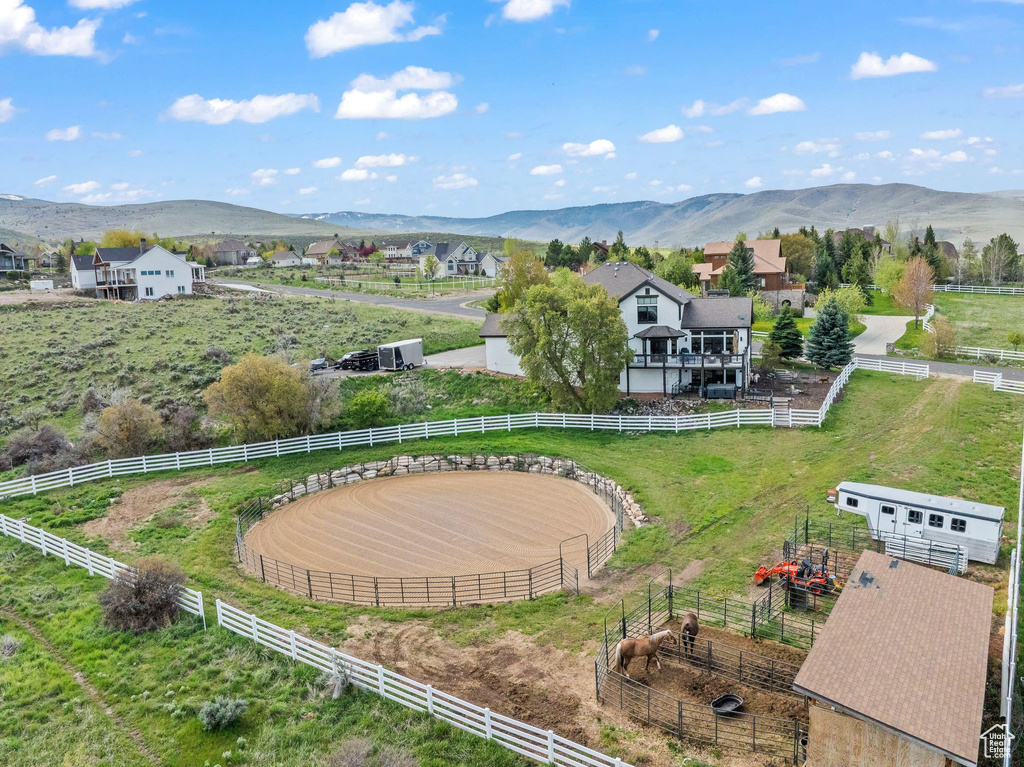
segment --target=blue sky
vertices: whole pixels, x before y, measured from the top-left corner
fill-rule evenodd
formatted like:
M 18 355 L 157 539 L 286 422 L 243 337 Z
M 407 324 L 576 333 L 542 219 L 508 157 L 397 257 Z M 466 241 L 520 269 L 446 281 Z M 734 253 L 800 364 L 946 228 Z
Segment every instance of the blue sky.
M 711 192 L 744 192 L 848 182 L 909 182 L 946 190 L 983 191 L 1024 187 L 1022 150 L 1024 106 L 1024 2 L 725 2 L 677 0 L 443 0 L 279 3 L 182 0 L 0 0 L 0 192 L 54 200 L 107 204 L 190 198 L 220 200 L 290 213 L 344 210 L 460 216 L 642 199 L 673 201 Z

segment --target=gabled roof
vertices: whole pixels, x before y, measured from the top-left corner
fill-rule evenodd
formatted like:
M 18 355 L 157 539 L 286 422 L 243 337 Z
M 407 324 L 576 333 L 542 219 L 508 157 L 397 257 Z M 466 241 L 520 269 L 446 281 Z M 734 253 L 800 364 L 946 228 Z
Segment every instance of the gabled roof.
M 292 258 L 301 259 L 300 254 L 294 251 L 277 251 L 270 258 L 273 260 L 281 261 L 288 260 Z
M 985 693 L 994 591 L 990 586 L 869 551 L 863 552 L 794 681 L 794 689 L 860 719 L 869 721 L 941 753 L 959 763 L 972 766 L 977 763 Z
M 487 313 L 485 320 L 480 332 L 479 336 L 483 338 L 492 337 L 506 337 L 507 334 L 501 329 L 499 323 L 502 315 L 497 313 Z
M 315 242 L 309 245 L 306 250 L 306 255 L 327 255 L 333 249 L 338 250 L 340 252 L 345 248 L 345 244 L 337 240 L 325 240 Z
M 605 288 L 609 295 L 620 302 L 646 283 L 678 303 L 683 304 L 692 300 L 694 296 L 683 289 L 630 262 L 607 262 L 582 277 L 587 284 L 598 284 Z
M 749 240 L 744 242 L 748 249 L 753 251 L 754 259 L 754 274 L 761 274 L 784 273 L 786 269 L 786 259 L 781 256 L 781 240 Z M 712 242 L 706 244 L 704 251 L 705 258 L 727 256 L 734 246 L 735 242 Z M 702 264 L 694 264 L 693 271 L 702 278 L 706 278 L 711 275 L 720 275 L 725 267 L 720 267 L 715 270 L 711 270 L 711 264 L 707 261 Z
M 681 322 L 683 328 L 716 328 L 727 329 L 752 327 L 753 317 L 753 305 L 751 297 L 717 297 L 696 299 L 685 305 Z
M 231 252 L 249 250 L 250 248 L 242 242 L 236 239 L 228 239 L 216 244 L 213 248 L 214 252 Z
M 680 330 L 663 325 L 655 325 L 647 328 L 637 333 L 634 337 L 642 339 L 661 338 L 678 338 L 687 336 L 685 331 Z
M 139 246 L 131 246 L 129 247 L 96 247 L 96 254 L 102 262 L 107 263 L 116 263 L 114 262 L 127 263 L 133 261 L 143 253 Z M 152 245 L 146 248 L 147 251 L 156 246 Z
M 72 255 L 72 262 L 73 266 L 76 271 L 93 271 L 93 255 Z
M 21 257 L 28 257 L 28 254 L 25 253 L 5 244 L 6 243 L 0 243 L 0 252 L 10 255 Z

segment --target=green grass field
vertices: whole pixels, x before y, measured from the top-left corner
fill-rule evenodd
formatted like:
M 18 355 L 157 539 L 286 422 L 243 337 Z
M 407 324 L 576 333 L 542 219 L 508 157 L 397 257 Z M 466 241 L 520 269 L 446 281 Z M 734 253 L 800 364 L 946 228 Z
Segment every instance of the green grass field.
M 1013 331 L 1024 332 L 1024 297 L 1014 296 L 936 293 L 934 301 L 937 313 L 947 316 L 955 331 L 957 345 L 1001 349 L 1013 349 L 1007 337 Z
M 136 555 L 158 553 L 180 563 L 210 604 L 218 597 L 328 644 L 365 634 L 375 622 L 421 626 L 458 647 L 484 648 L 514 632 L 546 653 L 545 646 L 569 653 L 589 652 L 607 610 L 622 595 L 634 605 L 648 578 L 667 566 L 691 585 L 716 593 L 750 596 L 752 573 L 759 564 L 773 561 L 796 516 L 836 521 L 834 507 L 824 502 L 825 491 L 843 479 L 882 483 L 1007 506 L 1007 536 L 1015 530 L 1020 432 L 1024 401 L 952 378 L 920 381 L 858 371 L 822 429 L 779 430 L 748 428 L 674 434 L 626 434 L 581 431 L 523 430 L 292 456 L 242 467 L 193 470 L 186 500 L 129 529 Z M 309 602 L 241 574 L 233 560 L 234 514 L 239 505 L 282 479 L 401 453 L 466 453 L 483 451 L 528 452 L 572 457 L 628 487 L 658 523 L 629 533 L 596 592 L 575 598 L 556 593 L 530 602 L 444 610 L 378 609 Z M 99 626 L 95 595 L 102 582 L 4 538 L 0 542 L 0 609 L 30 624 L 63 653 L 64 664 L 96 686 L 121 719 L 142 733 L 149 747 L 173 765 L 215 763 L 244 736 L 243 764 L 322 764 L 326 746 L 359 732 L 408 744 L 422 764 L 515 764 L 515 759 L 395 707 L 361 695 L 328 702 L 317 696 L 315 678 L 306 670 L 214 629 L 204 635 L 190 618 L 169 629 L 139 638 L 114 634 Z M 7 695 L 17 706 L 0 717 L 0 754 L 33 710 L 30 691 L 42 675 L 52 679 L 55 703 L 44 716 L 58 728 L 70 727 L 72 735 L 41 734 L 38 747 L 44 757 L 72 739 L 83 749 L 104 748 L 126 764 L 145 763 L 131 756 L 132 743 L 102 719 L 95 725 L 67 708 L 76 693 L 65 675 L 30 654 Z M 6 502 L 4 513 L 113 554 L 105 538 L 85 536 L 81 523 L 110 513 L 125 494 L 172 475 L 101 482 Z M 199 702 L 225 692 L 249 698 L 253 705 L 239 729 L 216 735 L 201 733 L 194 715 Z M 975 575 L 996 587 L 995 611 L 1005 610 L 1005 560 L 1013 541 L 1005 542 L 1000 568 L 972 567 Z M 206 502 L 215 516 L 206 526 L 194 527 L 173 518 L 185 503 Z M 630 761 L 644 760 L 643 747 L 627 736 L 618 753 Z
M 810 329 L 814 322 L 814 318 L 805 317 L 795 318 L 797 327 L 805 338 L 809 337 L 810 333 Z M 755 322 L 752 327 L 752 330 L 770 332 L 773 328 L 775 323 L 774 319 L 770 320 L 763 320 Z M 851 333 L 851 338 L 855 338 L 866 330 L 866 326 L 862 323 L 858 321 L 854 321 L 851 325 L 850 329 Z
M 119 303 L 100 301 L 0 307 L 0 320 L 4 325 L 0 363 L 0 440 L 20 424 L 20 415 L 29 408 L 44 408 L 46 419 L 74 432 L 81 420 L 79 401 L 88 386 L 124 388 L 156 407 L 179 398 L 198 400 L 198 392 L 216 379 L 225 362 L 207 357 L 209 348 L 224 349 L 235 361 L 247 350 L 267 354 L 280 350 L 300 364 L 326 353 L 338 358 L 344 351 L 412 337 L 423 337 L 426 354 L 479 344 L 478 321 L 320 298 L 260 298 L 240 296 L 225 298 L 197 298 L 164 302 Z

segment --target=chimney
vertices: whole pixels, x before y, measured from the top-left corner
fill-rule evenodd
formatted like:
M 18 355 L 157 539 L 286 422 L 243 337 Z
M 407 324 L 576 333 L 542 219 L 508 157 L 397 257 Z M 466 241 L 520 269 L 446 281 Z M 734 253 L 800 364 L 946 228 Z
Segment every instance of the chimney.
M 146 246 L 147 242 L 146 238 L 141 238 L 140 241 L 140 255 L 144 253 L 146 249 Z
M 607 240 L 605 239 L 602 240 L 602 245 L 607 245 Z

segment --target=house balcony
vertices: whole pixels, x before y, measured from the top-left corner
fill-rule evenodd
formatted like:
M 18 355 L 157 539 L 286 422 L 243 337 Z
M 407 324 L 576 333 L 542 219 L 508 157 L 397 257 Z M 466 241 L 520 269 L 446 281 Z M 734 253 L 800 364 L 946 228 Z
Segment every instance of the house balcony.
M 133 287 L 137 284 L 135 280 L 130 278 L 124 279 L 98 279 L 96 283 L 97 287 Z
M 696 354 L 683 352 L 676 354 L 635 354 L 630 368 L 675 368 L 717 370 L 742 369 L 744 364 L 744 355 L 738 354 Z

